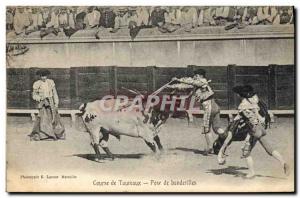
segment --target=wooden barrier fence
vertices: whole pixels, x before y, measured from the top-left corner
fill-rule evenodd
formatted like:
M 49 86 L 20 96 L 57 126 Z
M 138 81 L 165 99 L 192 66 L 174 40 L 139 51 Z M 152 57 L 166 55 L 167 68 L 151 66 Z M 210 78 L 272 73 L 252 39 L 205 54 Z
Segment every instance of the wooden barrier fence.
M 295 65 L 289 65 L 250 66 L 242 66 L 230 65 L 228 66 L 191 66 L 178 68 L 147 66 L 149 67 L 118 67 L 114 66 L 102 67 L 81 67 L 61 68 L 53 68 L 49 69 L 51 73 L 50 78 L 55 81 L 60 101 L 59 108 L 63 110 L 76 110 L 81 103 L 99 99 L 108 94 L 113 95 L 124 94 L 122 87 L 138 90 L 145 94 L 151 93 L 167 82 L 173 77 L 181 77 L 191 75 L 198 68 L 204 68 L 207 72 L 207 78 L 212 80 L 211 85 L 215 92 L 217 101 L 222 110 L 235 110 L 239 102 L 235 95 L 232 91 L 232 87 L 236 85 L 251 84 L 261 99 L 266 102 L 270 110 L 293 110 L 295 105 L 294 97 L 295 91 L 294 83 L 295 75 Z M 32 86 L 33 82 L 39 78 L 35 74 L 38 68 L 31 68 L 27 69 L 21 68 L 7 68 L 7 109 L 35 109 L 35 102 L 31 99 Z

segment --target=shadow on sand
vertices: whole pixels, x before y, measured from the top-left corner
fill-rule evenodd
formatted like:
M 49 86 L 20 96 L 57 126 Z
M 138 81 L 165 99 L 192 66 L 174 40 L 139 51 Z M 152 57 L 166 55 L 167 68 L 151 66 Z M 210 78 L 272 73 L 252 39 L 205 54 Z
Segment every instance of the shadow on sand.
M 186 152 L 192 152 L 196 154 L 200 154 L 206 156 L 215 155 L 213 154 L 207 154 L 207 152 L 202 150 L 194 149 L 187 148 L 181 147 L 175 147 L 177 148 L 169 149 L 170 150 L 178 150 Z
M 210 169 L 205 173 L 211 173 L 217 175 L 223 175 L 221 174 L 231 175 L 235 177 L 239 177 L 244 178 L 246 175 L 247 174 L 241 171 L 242 170 L 247 170 L 249 169 L 245 167 L 231 166 L 227 166 L 229 167 L 218 169 Z M 269 178 L 278 179 L 286 179 L 284 178 L 271 176 L 263 175 L 256 175 L 255 177 Z
M 219 169 L 210 169 L 205 173 L 211 173 L 215 175 L 223 175 L 221 174 L 231 175 L 235 177 L 245 177 L 246 175 L 246 173 L 240 171 L 243 170 L 247 170 L 249 169 L 245 167 L 229 166 L 228 167 Z
M 114 154 L 115 159 L 116 158 L 123 159 L 138 159 L 142 158 L 145 154 L 137 153 L 139 154 Z M 95 154 L 74 154 L 73 156 L 79 157 L 82 158 L 89 160 L 97 162 L 95 160 Z M 101 158 L 102 157 L 105 159 L 110 159 L 110 157 L 109 156 L 105 154 L 101 154 Z

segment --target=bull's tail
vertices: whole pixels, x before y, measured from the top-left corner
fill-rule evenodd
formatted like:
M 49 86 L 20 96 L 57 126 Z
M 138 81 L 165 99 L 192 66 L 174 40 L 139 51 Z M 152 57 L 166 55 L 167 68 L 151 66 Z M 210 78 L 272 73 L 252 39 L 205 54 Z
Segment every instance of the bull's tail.
M 89 132 L 88 127 L 87 127 L 85 122 L 82 116 L 83 116 L 86 110 L 87 103 L 82 103 L 79 108 L 80 112 L 81 113 L 77 114 L 81 119 L 79 120 L 81 120 L 83 125 L 85 129 L 85 132 Z

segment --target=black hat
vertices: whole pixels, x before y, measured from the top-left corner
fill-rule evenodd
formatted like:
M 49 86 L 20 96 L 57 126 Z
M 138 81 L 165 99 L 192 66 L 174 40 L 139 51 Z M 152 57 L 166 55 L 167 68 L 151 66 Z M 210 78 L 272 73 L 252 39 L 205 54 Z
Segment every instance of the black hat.
M 241 97 L 246 98 L 251 98 L 254 94 L 255 96 L 255 93 L 253 87 L 250 85 L 246 85 L 242 86 L 237 86 L 233 87 L 232 91 L 233 89 L 233 93 L 234 92 L 240 95 Z
M 43 76 L 47 76 L 51 74 L 49 70 L 47 69 L 41 69 L 37 71 L 36 74 L 36 75 Z
M 199 74 L 197 75 L 201 75 L 205 77 L 206 75 L 206 71 L 203 69 L 198 69 L 194 71 L 194 75 Z

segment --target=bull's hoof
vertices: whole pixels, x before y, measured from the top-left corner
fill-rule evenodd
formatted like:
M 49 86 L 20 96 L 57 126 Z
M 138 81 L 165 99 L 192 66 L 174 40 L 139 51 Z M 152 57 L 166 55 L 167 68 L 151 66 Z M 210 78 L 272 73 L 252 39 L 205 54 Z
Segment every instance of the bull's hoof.
M 218 159 L 218 164 L 221 165 L 225 165 L 226 163 L 226 159 L 224 159 L 220 161 Z
M 113 161 L 115 160 L 115 156 L 114 155 L 110 155 L 106 158 L 108 158 L 108 160 Z
M 208 148 L 210 149 L 205 149 L 204 152 L 205 157 L 206 156 L 214 154 L 213 148 Z
M 109 161 L 114 161 L 115 160 L 114 156 L 113 158 L 109 158 Z
M 246 179 L 254 179 L 256 175 L 253 173 L 249 173 L 242 178 Z

